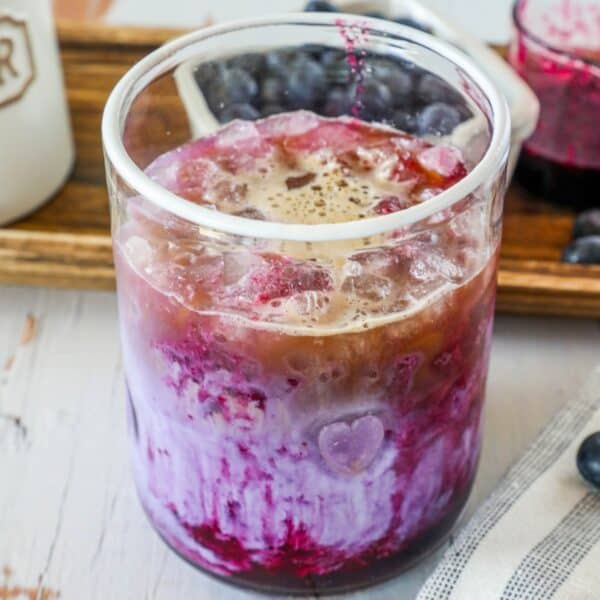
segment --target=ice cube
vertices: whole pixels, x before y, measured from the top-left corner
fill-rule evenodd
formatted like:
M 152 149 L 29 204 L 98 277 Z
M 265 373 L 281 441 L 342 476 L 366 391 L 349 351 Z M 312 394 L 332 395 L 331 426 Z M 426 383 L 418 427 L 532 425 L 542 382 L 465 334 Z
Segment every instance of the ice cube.
M 175 242 L 169 241 L 167 244 L 167 251 L 163 260 L 167 260 L 174 265 L 179 266 L 186 270 L 194 267 L 200 259 L 201 261 L 205 252 L 203 247 L 193 243 Z
M 223 149 L 242 148 L 246 149 L 260 145 L 262 140 L 260 132 L 254 123 L 247 121 L 235 120 L 221 130 L 218 134 L 216 140 L 216 148 Z
M 256 294 L 257 302 L 265 302 L 277 298 L 285 298 L 297 293 L 311 291 L 326 291 L 332 288 L 333 280 L 331 273 L 323 267 L 307 262 L 294 261 L 286 257 L 278 255 L 264 256 L 266 260 L 266 268 L 262 268 L 253 274 L 250 282 Z
M 138 236 L 131 236 L 125 243 L 125 252 L 131 264 L 139 270 L 144 271 L 152 262 L 154 255 L 154 250 L 147 240 Z
M 204 193 L 204 200 L 216 205 L 221 210 L 229 208 L 220 205 L 222 204 L 235 205 L 239 204 L 246 198 L 248 191 L 248 186 L 244 183 L 238 183 L 232 178 L 225 177 L 213 183 Z
M 178 172 L 180 181 L 185 182 L 189 181 L 192 182 L 209 182 L 220 174 L 221 170 L 214 161 L 204 158 L 196 158 L 178 163 Z
M 400 255 L 398 248 L 384 247 L 359 252 L 353 255 L 352 261 L 359 263 L 363 270 L 381 275 L 388 275 L 391 271 L 395 271 L 399 261 Z M 362 271 L 354 274 L 360 274 Z
M 389 154 L 377 148 L 368 148 L 361 146 L 357 146 L 339 153 L 337 157 L 338 161 L 343 165 L 348 167 L 354 171 L 370 171 L 383 161 L 389 158 Z
M 391 138 L 390 141 L 399 151 L 401 151 L 404 158 L 408 158 L 411 153 L 417 152 L 425 146 L 425 142 L 419 138 L 406 135 L 407 136 L 399 136 Z
M 363 299 L 375 302 L 385 299 L 390 293 L 392 285 L 389 279 L 366 273 L 358 276 L 347 277 L 342 284 L 342 290 L 343 292 L 355 295 Z
M 309 292 L 326 292 L 332 288 L 333 280 L 329 271 L 317 265 L 292 260 L 287 257 L 275 254 L 251 255 L 243 256 L 243 253 L 232 253 L 227 258 L 227 274 L 223 276 L 226 283 L 225 298 L 240 306 L 247 306 L 251 304 L 258 308 L 268 306 L 277 308 L 278 313 L 289 309 L 298 314 L 307 310 L 292 306 L 283 306 L 283 301 L 296 296 L 294 301 L 306 306 L 316 301 L 310 295 L 300 298 L 301 294 Z
M 328 297 L 325 293 L 317 291 L 308 291 L 295 294 L 286 300 L 283 305 L 287 312 L 303 317 L 309 316 L 317 319 L 325 314 L 329 307 Z
M 463 275 L 462 270 L 451 260 L 445 257 L 439 252 L 426 248 L 411 262 L 409 270 L 411 277 L 420 282 L 435 284 L 441 280 L 445 280 L 451 282 L 459 281 Z
M 261 132 L 268 137 L 275 137 L 284 135 L 289 136 L 300 135 L 318 126 L 319 124 L 319 119 L 314 113 L 307 111 L 296 111 L 288 114 L 278 114 L 264 120 L 259 126 Z
M 205 200 L 204 193 L 222 173 L 219 167 L 213 161 L 202 158 L 197 158 L 177 164 L 177 178 L 176 182 L 169 185 L 166 180 L 162 183 L 173 191 L 192 201 L 199 202 Z
M 354 276 L 359 276 L 363 272 L 363 268 L 361 264 L 356 260 L 349 260 L 345 262 L 345 263 L 342 269 L 342 273 L 347 277 Z
M 462 164 L 462 153 L 456 147 L 444 145 L 436 145 L 420 152 L 417 156 L 417 160 L 424 169 L 445 178 L 454 175 Z
M 155 165 L 152 169 L 148 169 L 147 173 L 151 179 L 163 187 L 173 191 L 176 188 L 178 179 L 179 167 L 179 163 L 174 162 L 162 165 Z
M 228 252 L 223 255 L 223 285 L 226 286 L 232 285 L 237 283 L 251 272 L 260 267 L 263 262 L 259 257 L 247 252 Z

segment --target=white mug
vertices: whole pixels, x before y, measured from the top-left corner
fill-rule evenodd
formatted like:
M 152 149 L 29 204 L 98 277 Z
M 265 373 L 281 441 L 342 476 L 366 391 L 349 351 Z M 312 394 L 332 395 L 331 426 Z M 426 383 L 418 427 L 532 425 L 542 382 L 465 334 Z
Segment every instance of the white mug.
M 74 152 L 63 80 L 50 0 L 0 0 L 0 225 L 12 221 L 33 211 L 52 196 L 60 187 L 68 176 L 74 160 Z

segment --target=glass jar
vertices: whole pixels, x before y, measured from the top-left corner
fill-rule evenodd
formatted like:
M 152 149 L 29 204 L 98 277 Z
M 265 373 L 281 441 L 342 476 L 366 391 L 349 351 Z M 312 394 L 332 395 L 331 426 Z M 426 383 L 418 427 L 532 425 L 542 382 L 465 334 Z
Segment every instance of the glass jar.
M 129 428 L 138 493 L 151 523 L 170 547 L 192 564 L 235 584 L 281 593 L 338 592 L 372 584 L 402 572 L 446 539 L 469 497 L 481 447 L 481 413 L 490 348 L 510 125 L 506 103 L 483 73 L 464 54 L 427 34 L 383 21 L 335 13 L 278 16 L 228 24 L 189 34 L 157 50 L 130 70 L 113 91 L 104 114 L 103 133 L 111 207 L 122 344 L 128 391 Z M 390 139 L 399 148 L 451 142 L 464 161 L 466 176 L 450 181 L 442 159 L 437 188 L 412 206 L 334 223 L 318 216 L 301 222 L 259 220 L 246 210 L 233 215 L 203 205 L 194 183 L 207 164 L 202 155 L 208 148 L 230 174 L 228 193 L 235 197 L 237 174 L 261 153 L 266 129 L 288 149 L 300 138 L 315 146 L 349 144 L 350 156 L 366 157 L 359 138 L 343 139 L 349 129 Z M 311 111 L 288 112 L 265 121 L 233 121 L 214 134 L 230 108 L 227 93 L 208 98 L 224 82 L 219 61 L 236 59 L 250 73 L 257 53 L 278 53 L 257 61 L 263 65 L 304 52 L 320 56 L 333 50 L 347 62 L 355 101 L 344 108 L 351 117 L 324 121 L 315 114 L 326 112 L 323 98 Z M 411 77 L 412 93 L 385 95 L 378 107 L 363 92 L 389 59 Z M 417 141 L 388 127 L 400 121 L 430 142 Z M 299 90 L 283 76 L 286 111 Z M 328 73 L 328 91 L 340 88 L 339 69 Z M 200 87 L 189 91 L 186 69 Z
M 598 205 L 593 192 L 600 184 L 600 137 L 597 133 L 598 114 L 600 114 L 600 0 L 517 0 L 513 15 L 515 34 L 509 50 L 509 61 L 531 87 L 540 100 L 541 111 L 537 129 L 524 146 L 517 170 L 517 178 L 529 191 L 546 196 L 548 200 L 566 204 L 576 208 L 587 208 Z

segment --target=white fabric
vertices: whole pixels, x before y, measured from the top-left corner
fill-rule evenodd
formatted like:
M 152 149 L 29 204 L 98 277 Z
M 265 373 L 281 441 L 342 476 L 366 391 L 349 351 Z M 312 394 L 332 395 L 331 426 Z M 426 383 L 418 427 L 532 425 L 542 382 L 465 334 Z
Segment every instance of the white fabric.
M 577 400 L 560 411 L 540 436 L 511 470 L 496 490 L 477 512 L 446 553 L 442 561 L 420 592 L 417 600 L 600 600 L 600 492 L 594 491 L 579 478 L 576 467 L 576 454 L 581 441 L 589 434 L 600 430 L 600 366 L 594 372 Z

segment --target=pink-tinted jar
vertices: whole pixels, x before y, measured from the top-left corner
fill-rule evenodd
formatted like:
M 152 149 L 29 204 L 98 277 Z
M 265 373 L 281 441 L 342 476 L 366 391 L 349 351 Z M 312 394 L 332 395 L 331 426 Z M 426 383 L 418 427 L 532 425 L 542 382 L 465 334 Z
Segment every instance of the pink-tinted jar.
M 579 208 L 583 208 L 599 205 L 596 191 L 600 186 L 600 138 L 598 131 L 600 108 L 600 2 L 596 0 L 519 0 L 514 7 L 514 37 L 509 52 L 510 62 L 531 87 L 540 100 L 541 111 L 537 129 L 531 138 L 525 142 L 517 172 L 518 180 L 533 192 L 544 195 L 548 200 L 560 202 Z

